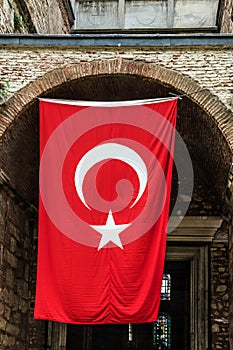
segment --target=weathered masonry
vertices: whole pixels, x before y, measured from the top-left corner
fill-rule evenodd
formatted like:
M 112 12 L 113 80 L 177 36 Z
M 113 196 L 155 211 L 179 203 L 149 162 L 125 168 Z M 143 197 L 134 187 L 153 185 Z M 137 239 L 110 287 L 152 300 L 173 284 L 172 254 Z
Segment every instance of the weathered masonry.
M 5 103 L 0 106 L 0 316 L 0 349 L 36 350 L 49 349 L 73 349 L 98 350 L 99 333 L 93 328 L 86 326 L 76 329 L 64 324 L 55 324 L 33 320 L 33 306 L 35 294 L 36 253 L 37 239 L 38 159 L 38 97 L 42 97 L 84 100 L 125 100 L 163 97 L 179 93 L 182 97 L 179 103 L 177 128 L 187 147 L 192 160 L 194 172 L 194 189 L 190 205 L 183 221 L 168 237 L 167 266 L 177 279 L 185 273 L 187 277 L 185 300 L 189 313 L 185 321 L 188 325 L 181 334 L 185 338 L 186 350 L 233 349 L 233 254 L 232 221 L 232 168 L 233 132 L 233 35 L 215 34 L 156 34 L 106 34 L 102 35 L 85 33 L 75 35 L 47 36 L 36 36 L 0 35 L 0 75 L 2 81 L 10 81 L 10 89 Z M 148 349 L 145 344 L 149 329 L 136 326 L 130 329 L 130 336 L 134 337 L 136 349 Z M 110 340 L 114 343 L 129 330 L 123 327 L 117 330 L 117 337 Z M 174 172 L 172 204 L 176 195 L 177 179 Z M 185 202 L 189 200 L 184 191 L 178 200 Z M 127 349 L 128 339 L 123 344 L 121 349 Z

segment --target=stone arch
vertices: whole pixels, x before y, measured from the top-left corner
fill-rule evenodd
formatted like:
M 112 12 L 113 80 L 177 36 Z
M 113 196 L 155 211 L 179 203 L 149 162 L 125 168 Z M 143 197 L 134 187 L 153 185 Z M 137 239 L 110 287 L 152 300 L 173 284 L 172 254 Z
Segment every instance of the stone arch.
M 21 150 L 28 151 L 28 146 L 25 140 L 25 131 L 31 134 L 30 139 L 34 137 L 25 117 L 27 111 L 31 109 L 35 113 L 39 112 L 34 107 L 36 98 L 50 94 L 50 92 L 61 89 L 62 86 L 66 87 L 70 83 L 91 77 L 117 76 L 122 77 L 126 76 L 137 77 L 140 81 L 150 79 L 157 83 L 168 87 L 168 89 L 185 95 L 187 100 L 191 101 L 203 111 L 213 127 L 211 139 L 214 140 L 216 130 L 218 130 L 218 134 L 215 141 L 216 145 L 224 142 L 224 147 L 220 148 L 216 147 L 216 154 L 213 154 L 213 158 L 219 157 L 219 163 L 216 161 L 217 166 L 216 175 L 220 180 L 222 176 L 222 171 L 221 166 L 224 165 L 224 175 L 228 173 L 231 162 L 233 143 L 233 121 L 232 114 L 217 97 L 212 94 L 207 90 L 202 88 L 196 81 L 175 71 L 164 68 L 155 64 L 143 62 L 135 62 L 130 60 L 120 59 L 112 60 L 100 60 L 89 62 L 80 62 L 80 64 L 73 64 L 50 71 L 21 89 L 12 96 L 0 110 L 0 142 L 4 146 L 14 143 L 14 150 L 21 145 L 19 163 L 25 156 Z M 22 264 L 32 265 L 36 265 L 35 258 L 34 244 L 35 238 L 32 243 L 33 229 L 34 225 L 29 230 L 27 221 L 32 220 L 31 213 L 26 212 L 25 207 L 20 199 L 12 195 L 12 190 L 16 189 L 22 197 L 31 203 L 31 198 L 26 196 L 27 191 L 36 192 L 38 184 L 36 178 L 33 184 L 32 179 L 37 172 L 37 168 L 32 174 L 29 161 L 24 163 L 24 168 L 29 165 L 27 169 L 21 169 L 18 165 L 18 160 L 13 151 L 10 151 L 9 158 L 13 156 L 13 165 L 16 170 L 9 187 L 9 196 L 4 193 L 6 200 L 6 204 L 3 209 L 4 219 L 8 215 L 7 211 L 10 206 L 9 201 L 12 201 L 13 210 L 18 213 L 14 229 L 13 234 L 17 233 L 19 241 L 18 244 L 20 249 L 28 250 L 24 257 L 19 257 L 18 269 L 16 272 L 19 276 L 16 275 L 20 282 L 23 278 L 21 270 Z M 41 326 L 31 324 L 31 333 L 35 335 L 35 342 L 44 337 L 44 332 Z M 12 224 L 9 219 L 8 235 L 11 235 Z M 222 194 L 226 186 L 226 181 L 221 180 L 222 187 Z M 28 179 L 30 180 L 29 189 L 24 187 Z M 37 148 L 37 141 L 33 141 L 32 147 Z M 21 181 L 25 181 L 21 188 L 19 186 Z M 23 222 L 23 214 L 25 218 L 27 225 Z M 30 175 L 24 180 L 25 173 Z M 215 152 L 211 148 L 208 154 Z M 20 287 L 20 283 L 18 283 L 19 287 L 19 296 L 21 292 Z M 208 167 L 209 158 L 207 157 L 206 162 Z M 227 154 L 224 160 L 224 149 Z M 28 311 L 25 306 L 25 316 Z M 2 153 L 3 158 L 7 150 Z M 25 247 L 25 239 L 28 243 Z M 19 211 L 20 207 L 24 212 Z M 17 134 L 13 129 L 17 129 Z M 30 290 L 34 290 L 32 285 Z M 15 271 L 14 266 L 11 270 Z M 32 271 L 33 276 L 36 274 Z M 21 234 L 25 231 L 24 235 Z
M 0 141 L 5 132 L 23 111 L 37 98 L 43 95 L 48 91 L 66 83 L 73 81 L 77 79 L 91 76 L 95 76 L 121 74 L 134 75 L 146 78 L 151 78 L 160 83 L 171 87 L 180 93 L 185 95 L 189 99 L 199 106 L 211 117 L 223 134 L 231 150 L 233 150 L 233 115 L 219 99 L 208 90 L 201 87 L 195 80 L 176 71 L 168 69 L 153 63 L 139 62 L 119 58 L 110 60 L 100 60 L 80 62 L 79 64 L 71 64 L 64 67 L 58 68 L 48 72 L 39 78 L 31 82 L 26 86 L 22 88 L 9 98 L 4 106 L 0 110 L 0 118 L 1 122 L 0 129 Z

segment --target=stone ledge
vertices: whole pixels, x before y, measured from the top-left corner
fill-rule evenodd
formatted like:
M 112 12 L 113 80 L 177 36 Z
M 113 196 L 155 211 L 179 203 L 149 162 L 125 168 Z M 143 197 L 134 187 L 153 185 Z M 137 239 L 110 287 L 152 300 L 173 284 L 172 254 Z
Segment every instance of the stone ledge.
M 213 239 L 216 232 L 220 227 L 222 222 L 222 218 L 213 216 L 211 217 L 194 216 L 190 217 L 187 216 L 182 219 L 178 217 L 171 217 L 169 220 L 169 227 L 170 233 L 168 233 L 167 240 L 169 242 L 173 241 L 174 242 L 211 242 Z M 170 230 L 174 227 L 173 231 Z
M 188 46 L 200 46 L 211 47 L 215 46 L 220 47 L 233 46 L 233 34 L 221 34 L 217 33 L 207 34 L 167 34 L 121 33 L 81 33 L 77 34 L 49 35 L 32 34 L 34 35 L 14 34 L 0 34 L 0 45 L 17 46 L 19 45 L 30 46 L 76 47 L 104 46 L 117 47 L 125 46 L 130 47 L 165 47 Z

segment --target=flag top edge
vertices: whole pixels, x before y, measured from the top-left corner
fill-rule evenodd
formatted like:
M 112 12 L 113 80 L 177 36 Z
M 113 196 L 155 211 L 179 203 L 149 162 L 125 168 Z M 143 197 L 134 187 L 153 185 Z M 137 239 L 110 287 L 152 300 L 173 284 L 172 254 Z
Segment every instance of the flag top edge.
M 55 99 L 53 99 L 39 98 L 39 101 L 47 102 L 52 103 L 63 104 L 74 105 L 90 107 L 112 107 L 131 106 L 142 105 L 156 103 L 169 101 L 178 99 L 178 97 L 168 97 L 166 98 L 160 98 L 150 99 L 138 100 L 118 101 L 93 101 L 75 100 Z

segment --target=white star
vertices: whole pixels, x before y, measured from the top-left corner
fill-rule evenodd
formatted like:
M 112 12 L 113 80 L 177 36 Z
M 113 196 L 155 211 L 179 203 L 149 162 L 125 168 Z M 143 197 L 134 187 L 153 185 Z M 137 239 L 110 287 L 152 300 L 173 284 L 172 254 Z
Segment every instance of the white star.
M 117 246 L 123 249 L 123 248 L 119 235 L 124 230 L 131 225 L 131 223 L 127 224 L 124 224 L 116 225 L 112 214 L 112 212 L 110 209 L 107 220 L 105 225 L 98 225 L 100 226 L 94 225 L 90 225 L 92 228 L 102 235 L 98 248 L 98 250 L 99 250 L 104 247 L 107 243 L 112 242 Z

